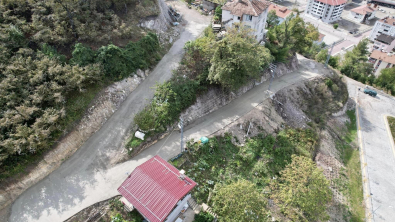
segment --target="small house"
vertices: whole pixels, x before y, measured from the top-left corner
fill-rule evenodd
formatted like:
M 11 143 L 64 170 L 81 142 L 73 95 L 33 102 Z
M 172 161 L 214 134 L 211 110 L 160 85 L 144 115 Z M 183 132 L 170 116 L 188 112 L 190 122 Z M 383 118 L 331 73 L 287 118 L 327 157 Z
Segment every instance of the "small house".
M 268 9 L 268 13 L 269 12 L 274 10 L 276 13 L 276 15 L 278 18 L 279 23 L 277 24 L 281 24 L 287 17 L 292 16 L 292 10 L 291 10 L 284 6 L 280 6 L 275 4 L 271 4 Z
M 118 192 L 123 196 L 122 200 L 129 209 L 134 208 L 147 220 L 151 222 L 171 222 L 175 221 L 187 203 L 188 199 L 191 198 L 191 190 L 196 186 L 196 182 L 184 175 L 184 171 L 179 171 L 173 166 L 159 156 L 156 155 L 139 166 L 131 173 L 118 189 Z
M 350 18 L 360 23 L 368 23 L 368 21 L 375 18 L 375 14 L 377 10 L 377 5 L 374 5 L 372 8 L 371 4 L 366 4 L 368 5 L 365 5 L 351 9 L 350 14 Z

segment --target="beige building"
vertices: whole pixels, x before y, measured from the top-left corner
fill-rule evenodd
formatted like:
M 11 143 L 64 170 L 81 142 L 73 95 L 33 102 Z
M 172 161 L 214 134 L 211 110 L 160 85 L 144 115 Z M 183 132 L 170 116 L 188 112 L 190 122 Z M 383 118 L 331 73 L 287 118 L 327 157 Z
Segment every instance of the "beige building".
M 395 56 L 393 53 L 389 53 L 383 52 L 379 50 L 374 50 L 371 54 L 369 58 L 369 62 L 373 64 L 374 68 L 374 74 L 375 76 L 379 76 L 381 72 L 382 69 L 389 68 L 393 67 L 395 63 Z

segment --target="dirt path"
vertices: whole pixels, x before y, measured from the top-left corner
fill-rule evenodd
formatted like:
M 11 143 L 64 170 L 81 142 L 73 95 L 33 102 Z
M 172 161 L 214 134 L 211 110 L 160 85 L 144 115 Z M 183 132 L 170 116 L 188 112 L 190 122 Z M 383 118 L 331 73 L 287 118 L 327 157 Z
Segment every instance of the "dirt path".
M 173 46 L 147 78 L 126 99 L 118 110 L 107 121 L 100 130 L 91 136 L 77 152 L 66 161 L 55 171 L 19 196 L 12 206 L 10 221 L 60 221 L 77 212 L 81 209 L 101 199 L 104 199 L 107 194 L 105 189 L 101 191 L 101 195 L 92 195 L 87 187 L 94 186 L 99 182 L 92 175 L 105 171 L 110 164 L 112 160 L 111 156 L 122 151 L 122 142 L 133 124 L 133 116 L 146 105 L 153 96 L 154 92 L 153 86 L 158 82 L 163 82 L 167 80 L 171 77 L 171 70 L 175 69 L 182 58 L 183 48 L 184 44 L 189 40 L 195 39 L 209 23 L 209 17 L 203 16 L 193 10 L 189 10 L 185 6 L 180 9 L 187 23 L 185 29 L 178 40 L 174 42 Z

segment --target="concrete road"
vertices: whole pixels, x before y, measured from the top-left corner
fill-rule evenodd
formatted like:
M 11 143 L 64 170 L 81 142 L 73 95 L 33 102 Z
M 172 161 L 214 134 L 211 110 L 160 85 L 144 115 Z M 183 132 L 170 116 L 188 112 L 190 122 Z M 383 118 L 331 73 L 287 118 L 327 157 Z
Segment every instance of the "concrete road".
M 100 130 L 95 133 L 71 158 L 66 161 L 54 172 L 18 197 L 18 199 L 12 204 L 10 221 L 20 222 L 27 221 L 49 221 L 54 222 L 63 220 L 89 205 L 113 195 L 114 191 L 103 189 L 97 193 L 92 192 L 96 187 L 100 187 L 100 181 L 97 177 L 106 172 L 106 167 L 110 161 L 107 155 L 112 152 L 120 152 L 122 148 L 121 145 L 132 124 L 134 115 L 145 107 L 150 101 L 154 94 L 153 86 L 158 82 L 160 83 L 170 79 L 172 73 L 171 71 L 176 68 L 181 60 L 184 51 L 183 46 L 187 41 L 195 39 L 210 23 L 210 17 L 200 15 L 197 11 L 187 9 L 185 5 L 181 12 L 187 22 L 185 29 L 169 51 L 162 59 L 146 80 L 138 86 L 138 88 L 124 101 L 122 105 L 103 126 Z
M 364 85 L 351 79 L 348 79 L 348 86 L 350 97 L 356 98 L 358 103 L 359 123 L 359 129 L 362 169 L 364 176 L 364 197 L 366 201 L 368 210 L 367 215 L 370 219 L 367 221 L 394 221 L 395 215 L 395 148 L 391 142 L 391 138 L 386 126 L 385 117 L 387 115 L 395 116 L 395 99 L 383 93 L 379 93 L 375 98 L 363 93 L 362 91 L 358 91 L 358 86 L 363 89 Z
M 71 216 L 80 210 L 94 203 L 108 198 L 117 194 L 117 188 L 134 168 L 153 156 L 158 154 L 166 160 L 178 154 L 180 149 L 179 143 L 180 133 L 174 132 L 131 160 L 109 169 L 105 169 L 106 153 L 114 150 L 114 146 L 121 142 L 121 138 L 125 131 L 121 127 L 123 121 L 130 121 L 134 113 L 132 104 L 141 105 L 129 101 L 135 95 L 131 95 L 121 109 L 115 113 L 105 126 L 92 137 L 83 147 L 59 168 L 42 181 L 21 195 L 13 205 L 10 220 L 19 222 L 30 221 L 38 221 L 42 222 L 49 221 L 61 221 Z M 188 139 L 193 138 L 197 139 L 204 135 L 209 135 L 225 126 L 252 109 L 268 97 L 266 91 L 269 83 L 263 83 L 237 99 L 228 105 L 202 118 L 187 128 L 184 135 Z M 323 69 L 323 64 L 317 64 L 303 58 L 301 68 L 297 71 L 274 80 L 272 84 L 272 91 L 277 91 L 296 82 L 314 77 L 329 70 Z M 128 110 L 123 112 L 125 106 Z

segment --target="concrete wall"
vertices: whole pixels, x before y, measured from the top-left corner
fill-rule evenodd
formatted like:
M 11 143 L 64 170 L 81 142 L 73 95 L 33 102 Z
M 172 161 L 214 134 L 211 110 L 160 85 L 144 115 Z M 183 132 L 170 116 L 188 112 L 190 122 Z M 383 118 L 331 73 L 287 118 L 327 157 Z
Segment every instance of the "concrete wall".
M 177 217 L 180 213 L 184 205 L 187 204 L 188 199 L 192 198 L 191 197 L 191 194 L 187 194 L 184 198 L 184 199 L 178 202 L 175 208 L 169 215 L 165 221 L 166 222 L 173 222 Z

